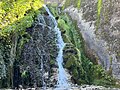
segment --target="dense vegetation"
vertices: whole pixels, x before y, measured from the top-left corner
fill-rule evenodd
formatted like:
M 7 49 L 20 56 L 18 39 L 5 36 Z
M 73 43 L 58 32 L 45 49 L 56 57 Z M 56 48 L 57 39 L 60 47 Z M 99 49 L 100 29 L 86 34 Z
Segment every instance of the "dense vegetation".
M 46 12 L 43 9 L 39 10 L 42 6 L 43 2 L 42 0 L 3 0 L 1 1 L 0 2 L 0 88 L 7 87 L 12 87 L 13 85 L 13 63 L 18 60 L 19 60 L 23 46 L 26 42 L 28 42 L 31 37 L 26 30 L 33 25 L 36 16 L 40 13 Z M 90 60 L 87 56 L 84 51 L 84 45 L 85 47 L 84 41 L 77 27 L 76 21 L 72 21 L 70 17 L 66 14 L 62 12 L 60 13 L 58 9 L 60 9 L 55 7 L 49 6 L 51 11 L 56 18 L 58 22 L 58 26 L 61 30 L 63 39 L 65 43 L 67 43 L 64 50 L 64 66 L 68 69 L 70 74 L 72 75 L 72 79 L 73 83 L 82 84 L 91 84 L 107 86 L 111 86 L 115 85 L 115 81 L 113 77 L 111 75 L 110 77 L 111 73 L 106 73 L 105 71 L 100 65 L 96 64 L 98 60 Z M 103 1 L 99 0 L 98 5 L 98 19 L 100 18 L 101 2 Z M 75 6 L 79 8 L 80 8 L 81 2 L 83 0 L 75 0 Z M 70 4 L 70 0 L 66 0 L 69 2 L 66 2 L 64 6 L 61 8 L 63 9 Z M 24 71 L 21 75 L 22 77 L 26 77 L 26 76 Z M 53 61 L 49 63 L 54 64 L 55 64 L 53 59 Z
M 21 52 L 21 49 L 24 44 L 24 43 L 28 42 L 28 41 L 30 37 L 28 33 L 26 32 L 26 28 L 31 27 L 34 21 L 34 18 L 41 12 L 38 9 L 42 7 L 43 1 L 41 0 L 1 0 L 0 3 L 0 88 L 3 87 L 9 87 L 13 86 L 13 64 L 16 59 L 17 61 Z
M 81 6 L 81 4 L 82 0 L 66 0 L 62 8 L 63 9 L 64 9 L 69 6 L 72 5 L 73 5 L 78 8 L 82 7 Z
M 0 1 L 0 23 L 1 21 L 0 26 L 1 31 L 0 34 L 2 35 L 6 35 L 3 33 L 7 33 L 8 34 L 7 32 L 21 31 L 24 30 L 32 25 L 35 14 L 39 13 L 38 10 L 38 9 L 42 7 L 42 5 L 43 1 L 41 0 L 42 1 L 38 0 L 4 0 Z
M 107 86 L 111 86 L 115 85 L 115 81 L 111 75 L 111 73 L 106 73 L 104 69 L 99 65 L 97 65 L 97 60 L 91 60 L 88 58 L 87 57 L 84 51 L 85 49 L 85 45 L 81 35 L 79 32 L 79 28 L 78 30 L 76 21 L 72 21 L 68 15 L 63 13 L 58 14 L 57 10 L 54 8 L 50 7 L 51 10 L 54 16 L 56 16 L 58 19 L 59 17 L 58 21 L 58 25 L 61 30 L 63 33 L 62 35 L 64 40 L 67 44 L 64 51 L 64 59 L 65 67 L 69 70 L 73 77 L 72 78 L 74 82 L 74 83 L 81 84 L 91 84 Z
M 77 7 L 79 10 L 81 6 L 81 3 L 85 2 L 83 1 L 85 0 L 66 0 L 62 8 L 63 9 L 64 9 L 69 6 L 72 5 L 75 7 Z M 100 23 L 100 16 L 102 7 L 103 3 L 102 5 L 103 1 L 101 0 L 97 0 L 96 10 L 97 8 L 96 16 L 97 14 L 96 18 L 97 16 L 96 23 L 96 29 L 97 31 Z M 111 2 L 111 1 L 110 0 L 110 2 Z

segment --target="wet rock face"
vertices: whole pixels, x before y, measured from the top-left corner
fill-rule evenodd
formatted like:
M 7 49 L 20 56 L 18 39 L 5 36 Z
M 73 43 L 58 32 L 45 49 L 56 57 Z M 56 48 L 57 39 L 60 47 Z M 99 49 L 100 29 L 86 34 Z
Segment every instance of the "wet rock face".
M 51 65 L 55 63 L 55 59 L 57 55 L 57 49 L 55 39 L 55 35 L 56 37 L 54 30 L 53 32 L 54 25 L 50 17 L 45 15 L 39 15 L 33 28 L 29 32 L 31 32 L 31 38 L 29 42 L 24 46 L 22 53 L 20 62 L 21 72 L 23 76 L 25 76 L 24 74 L 25 70 L 27 72 L 29 72 L 29 80 L 27 84 L 30 84 L 28 85 L 32 86 L 36 84 L 38 86 L 43 86 L 45 81 L 48 84 L 50 84 L 50 80 L 52 69 L 53 66 Z M 22 84 L 24 85 L 24 81 Z
M 112 70 L 112 72 L 115 77 L 119 79 L 120 79 L 120 67 L 119 69 L 120 63 L 119 65 L 120 61 L 120 1 L 118 0 L 108 0 L 110 1 L 103 0 L 101 5 L 100 16 L 98 14 L 98 10 L 97 1 L 99 0 L 85 0 L 81 2 L 81 9 L 79 10 L 73 7 L 72 6 L 66 9 L 65 11 L 69 13 L 69 15 L 73 18 L 71 19 L 77 20 L 78 24 L 79 29 L 80 27 L 80 32 L 81 32 L 84 39 L 86 43 L 87 48 L 88 48 L 93 51 L 93 55 L 94 53 L 97 57 L 100 64 L 107 70 L 113 69 Z

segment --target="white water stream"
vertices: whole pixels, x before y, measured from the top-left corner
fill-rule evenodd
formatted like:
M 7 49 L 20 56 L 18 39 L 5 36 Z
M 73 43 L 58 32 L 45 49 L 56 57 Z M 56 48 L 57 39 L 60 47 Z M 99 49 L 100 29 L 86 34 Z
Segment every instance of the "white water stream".
M 49 9 L 48 9 L 46 5 L 43 5 L 50 17 L 53 19 L 55 27 L 54 26 L 54 30 L 57 35 L 57 45 L 59 49 L 58 55 L 56 59 L 56 60 L 58 64 L 58 77 L 57 86 L 57 90 L 64 90 L 64 89 L 69 87 L 68 81 L 67 80 L 66 73 L 64 69 L 62 64 L 63 62 L 63 50 L 65 46 L 65 44 L 62 38 L 61 33 L 61 32 L 58 27 L 57 22 L 55 19 L 55 18 L 51 13 Z

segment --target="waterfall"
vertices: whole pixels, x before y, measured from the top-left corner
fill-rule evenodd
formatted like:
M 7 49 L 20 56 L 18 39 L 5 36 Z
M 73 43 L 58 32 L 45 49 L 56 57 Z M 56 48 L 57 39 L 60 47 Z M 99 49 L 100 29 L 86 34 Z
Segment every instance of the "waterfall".
M 54 30 L 57 35 L 57 46 L 59 49 L 58 55 L 56 59 L 56 60 L 58 64 L 58 77 L 57 86 L 58 90 L 60 88 L 68 88 L 69 85 L 67 80 L 66 73 L 64 69 L 62 64 L 63 62 L 63 50 L 65 46 L 65 44 L 62 38 L 61 33 L 61 32 L 58 27 L 57 22 L 55 19 L 55 18 L 51 13 L 49 9 L 48 9 L 46 5 L 43 5 L 49 15 L 54 22 L 55 25 Z M 61 89 L 59 90 L 64 90 L 62 89 Z

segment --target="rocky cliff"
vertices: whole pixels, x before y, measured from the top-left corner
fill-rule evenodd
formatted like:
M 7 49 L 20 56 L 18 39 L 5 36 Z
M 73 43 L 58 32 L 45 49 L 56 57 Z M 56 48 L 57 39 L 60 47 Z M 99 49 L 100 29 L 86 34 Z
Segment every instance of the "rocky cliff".
M 60 29 L 62 37 L 65 43 L 65 47 L 63 49 L 63 62 L 62 64 L 67 72 L 68 81 L 71 86 L 77 84 L 79 85 L 84 84 L 89 84 L 100 85 L 108 87 L 116 86 L 119 87 L 118 83 L 111 75 L 118 79 L 119 79 L 120 75 L 119 54 L 119 24 L 119 1 L 89 0 L 68 0 L 64 1 L 60 0 L 45 0 L 46 3 L 53 3 L 47 6 L 55 19 L 57 24 Z M 19 87 L 21 84 L 24 88 L 33 87 L 41 87 L 43 90 L 43 87 L 49 87 L 53 88 L 57 85 L 58 77 L 58 66 L 56 60 L 57 54 L 58 56 L 57 40 L 55 31 L 53 30 L 55 26 L 51 17 L 48 12 L 46 12 L 44 8 L 41 8 L 43 1 L 41 4 L 37 3 L 39 0 L 35 2 L 31 1 L 23 4 L 24 0 L 22 2 L 16 1 L 7 3 L 5 2 L 0 3 L 3 11 L 1 15 L 6 15 L 4 19 L 0 19 L 1 22 L 6 24 L 4 27 L 1 23 L 0 42 L 0 88 L 14 87 Z M 9 16 L 15 18 L 15 20 L 10 19 Z M 20 11 L 24 9 L 24 13 Z M 16 4 L 19 7 L 15 7 Z M 25 6 L 23 8 L 19 6 Z M 11 14 L 15 11 L 16 13 Z M 16 8 L 18 11 L 17 13 Z M 12 15 L 15 14 L 16 16 Z M 29 8 L 26 7 L 29 6 Z
M 28 81 L 20 83 L 24 85 L 27 83 L 27 85 L 34 86 L 34 84 L 35 84 L 40 87 L 45 86 L 43 85 L 48 86 L 56 84 L 56 81 L 50 81 L 51 79 L 50 79 L 53 73 L 54 73 L 52 69 L 53 69 L 53 63 L 55 67 L 55 61 L 57 54 L 56 37 L 56 35 L 54 31 L 53 32 L 54 24 L 51 18 L 47 15 L 41 14 L 42 15 L 38 15 L 37 19 L 33 28 L 31 29 L 26 30 L 30 33 L 31 37 L 30 41 L 26 44 L 25 45 L 22 51 L 22 53 L 19 62 L 20 67 L 21 71 L 19 71 L 23 74 L 22 78 L 28 80 Z M 28 77 L 26 73 L 24 76 L 24 72 L 29 72 L 29 73 Z M 56 78 L 52 79 L 52 80 L 54 80 Z
M 80 9 L 75 8 L 71 6 L 72 7 L 67 8 L 65 11 L 69 13 L 73 20 L 77 20 L 77 24 L 80 29 L 80 31 L 86 43 L 86 51 L 88 55 L 89 55 L 93 54 L 101 65 L 107 70 L 111 71 L 112 69 L 112 73 L 116 78 L 120 79 L 120 54 L 119 56 L 120 50 L 120 30 L 119 19 L 120 11 L 119 13 L 120 7 L 120 1 L 118 0 L 109 0 L 111 1 L 101 0 L 81 0 L 81 5 Z
M 58 3 L 60 5 L 62 4 L 64 8 L 68 8 L 64 11 L 67 12 L 71 16 L 73 20 L 77 20 L 77 24 L 84 39 L 86 43 L 86 54 L 88 54 L 88 56 L 96 61 L 103 66 L 106 70 L 110 72 L 118 79 L 120 79 L 120 41 L 120 28 L 119 21 L 120 11 L 119 13 L 120 7 L 120 1 L 118 0 L 112 0 L 108 1 L 104 0 L 75 0 L 77 1 L 71 0 L 65 0 L 61 1 L 54 1 L 54 3 Z M 50 3 L 51 1 L 52 0 L 48 0 Z M 46 0 L 46 2 L 48 1 Z

